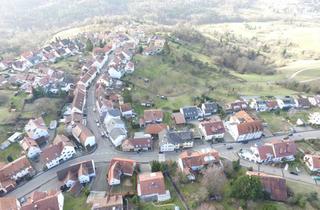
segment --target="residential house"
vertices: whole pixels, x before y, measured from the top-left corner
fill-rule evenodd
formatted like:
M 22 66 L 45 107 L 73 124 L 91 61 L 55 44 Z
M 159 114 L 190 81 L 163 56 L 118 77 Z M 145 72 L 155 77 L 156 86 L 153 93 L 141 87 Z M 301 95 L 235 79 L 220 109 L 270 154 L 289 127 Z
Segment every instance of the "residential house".
M 122 150 L 125 151 L 147 151 L 152 149 L 152 144 L 153 144 L 151 135 L 150 134 L 146 134 L 142 132 L 136 132 L 133 138 L 126 139 L 122 144 Z
M 309 116 L 309 123 L 313 125 L 320 125 L 320 112 L 313 112 L 315 113 L 311 113 Z
M 187 176 L 189 180 L 195 180 L 195 173 L 199 172 L 202 169 L 210 164 L 219 163 L 220 161 L 219 154 L 216 150 L 212 149 L 206 149 L 208 150 L 195 151 L 189 150 L 185 151 L 179 155 L 178 164 L 179 167 L 183 173 Z
M 118 128 L 126 130 L 125 124 L 121 119 L 115 118 L 110 118 L 106 120 L 105 119 L 105 123 L 104 121 L 106 128 L 107 132 L 110 133 L 111 133 L 112 130 L 116 128 Z
M 233 112 L 237 112 L 243 110 L 247 110 L 248 108 L 248 104 L 244 101 L 243 101 L 238 100 L 230 104 L 230 107 Z
M 3 210 L 21 210 L 21 206 L 19 201 L 14 197 L 0 197 L 0 209 Z
M 303 109 L 307 109 L 311 108 L 311 104 L 308 99 L 309 98 L 297 98 L 299 99 L 295 99 L 295 107 L 298 108 Z
M 250 161 L 252 161 L 258 163 L 274 163 L 286 161 L 291 161 L 295 159 L 295 155 L 297 151 L 297 147 L 294 141 L 284 140 L 273 140 L 273 141 L 265 143 L 264 145 L 256 145 L 251 147 L 250 150 L 244 152 L 244 149 L 243 151 L 239 153 L 239 156 Z
M 73 99 L 71 112 L 74 113 L 78 113 L 82 114 L 85 106 L 86 100 L 86 90 L 84 86 L 78 84 L 76 87 L 76 89 L 74 91 L 74 97 Z
M 148 124 L 145 128 L 144 132 L 147 134 L 149 134 L 153 136 L 154 137 L 158 137 L 159 133 L 164 130 L 168 128 L 169 127 L 165 124 L 162 123 L 158 124 Z
M 172 118 L 174 121 L 176 125 L 183 125 L 187 122 L 186 121 L 183 114 L 179 112 L 175 113 L 172 113 Z
M 27 69 L 27 66 L 25 62 L 18 60 L 16 62 L 15 60 L 12 64 L 12 67 L 14 70 L 23 72 L 24 71 Z
M 229 121 L 226 124 L 229 131 L 229 132 L 236 142 L 237 141 L 245 141 L 257 139 L 261 138 L 263 131 L 263 127 L 262 122 L 258 120 L 249 115 L 246 111 L 240 111 L 231 116 Z
M 295 103 L 294 99 L 288 96 L 285 96 L 287 97 L 281 99 L 281 98 L 276 99 L 277 102 L 280 109 L 287 110 L 291 109 L 291 108 L 295 107 L 296 104 Z
M 33 158 L 37 157 L 41 152 L 41 150 L 38 145 L 36 141 L 31 138 L 27 137 L 23 137 L 25 138 L 21 141 L 20 140 L 20 145 L 24 151 L 28 158 L 32 159 Z
M 183 114 L 186 121 L 201 119 L 203 118 L 203 114 L 200 108 L 199 108 L 195 106 L 190 106 L 186 107 L 180 108 L 180 113 L 182 113 Z
M 283 178 L 279 176 L 271 175 L 259 172 L 248 171 L 245 173 L 249 176 L 255 176 L 259 177 L 263 187 L 264 191 L 268 193 L 269 194 L 271 199 L 277 201 L 286 201 L 288 197 L 287 187 L 286 184 L 286 180 Z
M 36 119 L 30 119 L 28 123 L 26 124 L 25 129 L 26 134 L 27 132 L 28 137 L 36 141 L 38 145 L 40 145 L 46 142 L 47 137 L 49 136 L 48 129 L 42 117 L 40 117 Z
M 268 112 L 269 111 L 278 110 L 279 108 L 278 104 L 276 100 L 267 100 L 266 103 Z
M 268 107 L 266 101 L 262 100 L 255 100 L 254 107 L 257 112 L 264 112 L 268 110 Z
M 134 67 L 134 63 L 130 61 L 126 64 L 125 68 L 125 72 L 130 74 L 134 72 L 135 68 Z
M 212 120 L 208 121 L 205 121 L 200 123 L 199 126 L 200 131 L 201 129 L 202 134 L 204 137 L 204 139 L 208 141 L 209 140 L 220 139 L 224 138 L 225 130 L 225 129 L 224 125 L 222 121 L 217 121 Z
M 28 160 L 26 156 L 23 156 L 1 167 L 0 168 L 0 195 L 3 195 L 14 189 L 17 185 L 17 183 L 27 177 L 31 177 L 35 175 L 35 171 Z
M 64 197 L 61 191 L 53 190 L 45 192 L 34 191 L 24 204 L 23 202 L 21 209 L 22 210 L 46 210 L 50 209 L 55 210 L 63 210 L 64 204 Z
M 136 161 L 128 159 L 118 158 L 113 158 L 110 163 L 110 167 L 109 165 L 107 180 L 109 185 L 119 185 L 121 181 L 121 176 L 132 176 L 135 170 L 136 165 Z
M 204 102 L 206 103 L 202 103 L 201 107 L 202 113 L 203 113 L 205 117 L 210 116 L 217 113 L 218 111 L 218 104 L 214 102 Z
M 193 133 L 190 131 L 178 131 L 162 130 L 159 134 L 159 146 L 160 152 L 165 152 L 174 151 L 181 148 L 189 148 L 193 147 Z
M 121 145 L 123 141 L 127 138 L 127 131 L 125 129 L 121 128 L 115 128 L 111 130 L 109 134 L 111 142 L 113 143 L 113 145 L 117 147 Z
M 88 149 L 94 147 L 96 144 L 95 136 L 93 134 L 87 127 L 79 123 L 77 123 L 72 129 L 72 133 L 75 139 L 80 143 L 86 148 Z
M 95 198 L 91 201 L 92 205 L 92 206 L 91 210 L 123 210 L 123 199 L 122 195 L 109 195 L 103 198 Z
M 120 105 L 120 110 L 123 117 L 127 118 L 131 118 L 133 114 L 133 111 L 131 105 L 129 103 L 125 103 Z
M 154 172 L 152 173 L 142 173 L 138 175 L 137 186 L 137 193 L 141 200 L 146 201 L 165 201 L 170 199 L 171 198 L 169 190 L 166 190 L 166 188 L 163 174 L 160 172 Z
M 148 110 L 144 110 L 144 114 L 143 118 L 144 126 L 148 124 L 162 123 L 161 122 L 163 121 L 164 115 L 163 111 L 158 109 L 152 109 Z
M 53 145 L 51 145 L 43 150 L 40 156 L 40 160 L 46 167 L 48 169 L 60 164 L 61 161 L 65 161 L 73 157 L 73 156 L 76 152 L 74 147 L 72 143 L 66 136 L 62 135 L 57 135 L 54 140 Z
M 111 109 L 108 109 L 106 113 L 106 115 L 104 119 L 104 121 L 105 123 L 111 119 L 121 119 L 121 111 L 119 109 L 115 108 Z
M 312 154 L 306 154 L 303 159 L 307 167 L 313 172 L 320 172 L 320 155 Z
M 113 67 L 110 67 L 108 70 L 108 72 L 111 78 L 118 79 L 119 79 L 124 75 L 124 71 L 121 70 L 123 69 L 117 69 Z
M 81 183 L 79 184 L 84 184 L 90 182 L 91 179 L 96 176 L 95 165 L 94 161 L 92 160 L 87 160 L 89 161 L 85 161 L 72 165 L 57 172 L 57 176 L 59 181 L 63 181 L 63 182 L 67 187 L 71 188 L 76 185 L 77 182 Z

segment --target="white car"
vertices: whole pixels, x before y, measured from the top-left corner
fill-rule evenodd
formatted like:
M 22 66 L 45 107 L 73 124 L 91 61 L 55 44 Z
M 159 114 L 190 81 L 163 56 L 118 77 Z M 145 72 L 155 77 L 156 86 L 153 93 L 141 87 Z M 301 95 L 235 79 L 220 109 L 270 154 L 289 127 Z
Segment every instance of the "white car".
M 93 112 L 97 111 L 96 110 L 95 106 L 93 109 Z

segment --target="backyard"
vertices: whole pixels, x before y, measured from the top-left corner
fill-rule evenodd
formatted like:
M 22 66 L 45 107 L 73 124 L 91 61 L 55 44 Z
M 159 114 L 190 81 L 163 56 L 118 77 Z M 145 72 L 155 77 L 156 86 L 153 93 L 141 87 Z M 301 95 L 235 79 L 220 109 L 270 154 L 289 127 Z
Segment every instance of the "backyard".
M 90 208 L 90 206 L 86 203 L 87 197 L 83 191 L 79 196 L 75 196 L 69 193 L 65 193 L 64 196 L 64 210 L 89 210 Z

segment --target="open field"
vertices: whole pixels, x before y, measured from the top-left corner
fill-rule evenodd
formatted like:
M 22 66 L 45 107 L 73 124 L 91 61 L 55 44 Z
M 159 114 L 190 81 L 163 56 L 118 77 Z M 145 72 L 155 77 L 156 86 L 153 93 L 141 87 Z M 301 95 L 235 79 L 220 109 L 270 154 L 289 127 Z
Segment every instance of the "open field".
M 8 156 L 10 155 L 14 160 L 21 156 L 21 152 L 22 150 L 19 144 L 18 143 L 14 143 L 12 144 L 7 148 L 3 151 L 0 152 L 0 161 L 3 162 L 8 162 L 7 159 Z
M 90 208 L 91 207 L 87 204 L 86 203 L 87 195 L 86 197 L 84 193 L 81 193 L 78 197 L 74 196 L 69 193 L 65 193 L 64 196 L 64 210 L 89 210 Z
M 56 68 L 61 70 L 74 76 L 77 76 L 81 74 L 81 66 L 78 61 L 81 57 L 81 55 L 76 55 L 78 56 L 73 56 L 69 57 L 57 62 L 58 63 L 51 64 L 52 69 L 53 68 Z
M 58 113 L 61 109 L 64 103 L 64 99 L 52 98 L 41 98 L 34 101 L 34 102 L 30 104 L 26 104 L 22 113 L 22 118 L 33 118 L 40 117 L 43 113 L 44 115 L 44 119 L 47 125 L 51 122 L 50 121 L 58 119 Z
M 287 78 L 282 74 L 268 75 L 264 76 L 253 74 L 241 74 L 233 72 L 231 74 L 219 72 L 208 56 L 200 53 L 198 47 L 193 45 L 180 45 L 176 43 L 169 42 L 170 51 L 169 55 L 148 56 L 136 55 L 134 58 L 136 71 L 131 75 L 124 78 L 133 84 L 132 95 L 133 101 L 138 102 L 152 100 L 155 102 L 156 107 L 171 109 L 178 109 L 182 106 L 189 105 L 193 105 L 195 102 L 194 98 L 204 95 L 208 96 L 218 101 L 225 102 L 230 102 L 242 95 L 254 96 L 287 95 L 293 95 L 298 93 L 296 92 L 276 85 L 274 81 L 279 81 Z M 186 54 L 191 55 L 193 59 L 197 60 L 208 66 L 199 68 L 195 63 L 183 59 Z M 169 100 L 162 100 L 158 97 L 162 95 L 167 96 Z

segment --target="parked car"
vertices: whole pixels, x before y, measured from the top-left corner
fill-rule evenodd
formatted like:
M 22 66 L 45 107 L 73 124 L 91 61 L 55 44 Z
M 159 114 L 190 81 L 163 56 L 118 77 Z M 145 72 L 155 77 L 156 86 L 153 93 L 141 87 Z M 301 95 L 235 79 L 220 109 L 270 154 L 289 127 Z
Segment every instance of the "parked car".
M 233 146 L 229 145 L 227 146 L 227 150 L 232 150 L 233 148 Z
M 298 173 L 293 171 L 290 171 L 290 174 L 298 176 Z

